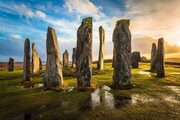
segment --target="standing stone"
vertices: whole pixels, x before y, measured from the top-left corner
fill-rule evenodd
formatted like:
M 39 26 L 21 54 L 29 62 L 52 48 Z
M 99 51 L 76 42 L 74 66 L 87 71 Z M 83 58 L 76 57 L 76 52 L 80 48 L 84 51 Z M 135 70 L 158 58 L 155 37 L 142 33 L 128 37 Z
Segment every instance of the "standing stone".
M 30 82 L 31 80 L 31 75 L 30 60 L 30 40 L 27 38 L 26 38 L 24 46 L 24 55 L 23 70 L 24 82 Z
M 155 71 L 156 69 L 156 59 L 157 55 L 156 44 L 154 43 L 152 44 L 151 55 L 151 69 L 150 67 L 151 71 Z
M 102 26 L 100 26 L 99 29 L 99 36 L 100 40 L 99 53 L 99 57 L 97 65 L 97 69 L 102 70 L 104 65 L 104 52 L 105 38 L 105 32 Z
M 77 77 L 77 81 L 78 87 L 89 87 L 91 86 L 92 70 L 92 26 L 92 18 L 91 17 L 83 19 L 81 25 L 78 29 L 77 34 L 77 44 L 76 57 L 76 61 Z
M 38 73 L 39 71 L 39 58 L 35 45 L 35 43 L 33 43 L 32 46 L 32 74 L 34 75 Z
M 42 62 L 40 57 L 39 60 L 39 69 L 42 70 Z
M 139 67 L 139 63 L 141 60 L 140 52 L 136 51 L 132 53 L 131 58 L 132 68 L 138 68 Z
M 164 60 L 164 40 L 165 39 L 161 38 L 159 39 L 158 40 L 157 56 L 157 77 L 163 78 L 164 77 L 165 77 Z
M 65 50 L 65 52 L 63 54 L 63 67 L 68 67 L 69 61 L 69 54 L 67 50 Z
M 76 65 L 76 48 L 73 48 L 72 61 L 72 69 L 74 66 L 75 63 Z
M 8 66 L 8 70 L 9 72 L 14 71 L 14 59 L 13 58 L 9 58 Z
M 116 26 L 113 32 L 113 38 L 114 50 L 113 54 L 114 68 L 113 83 L 113 87 L 123 89 L 131 86 L 131 66 L 130 68 L 131 62 L 131 34 L 129 28 L 130 20 L 122 19 L 124 20 L 121 20 L 117 21 Z
M 63 87 L 63 83 L 62 66 L 62 62 L 60 61 L 61 59 L 60 54 L 60 50 L 58 46 L 58 43 L 56 33 L 54 29 L 50 27 L 49 26 L 47 33 L 46 46 L 47 54 L 46 69 L 44 77 L 44 86 L 49 89 L 58 89 Z

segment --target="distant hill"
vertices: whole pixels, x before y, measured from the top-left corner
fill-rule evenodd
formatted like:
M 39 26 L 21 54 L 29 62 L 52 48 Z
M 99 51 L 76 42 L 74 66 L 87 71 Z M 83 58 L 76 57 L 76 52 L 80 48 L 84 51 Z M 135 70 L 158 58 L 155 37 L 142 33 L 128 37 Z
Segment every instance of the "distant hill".
M 180 63 L 180 58 L 168 58 L 164 60 L 167 62 L 173 62 Z

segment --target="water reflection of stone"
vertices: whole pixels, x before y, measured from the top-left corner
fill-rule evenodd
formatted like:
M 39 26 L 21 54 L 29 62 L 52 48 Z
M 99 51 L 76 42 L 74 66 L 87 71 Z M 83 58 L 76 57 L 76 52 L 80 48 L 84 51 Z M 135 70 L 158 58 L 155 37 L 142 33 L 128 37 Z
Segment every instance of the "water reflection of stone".
M 114 100 L 113 95 L 109 92 L 110 88 L 106 86 L 102 86 L 104 87 L 100 87 L 96 89 L 92 94 L 91 92 L 92 107 L 95 108 L 97 106 L 101 105 L 106 107 L 113 108 L 114 106 Z
M 127 96 L 119 95 L 114 95 L 111 93 L 110 92 L 111 89 L 107 86 L 103 86 L 98 88 L 92 93 L 91 94 L 91 102 L 92 108 L 94 108 L 98 106 L 100 106 L 107 107 L 111 109 L 116 108 L 114 109 L 119 109 L 127 105 L 134 105 L 139 103 L 143 103 L 150 102 L 154 101 L 154 99 L 148 96 L 141 95 L 137 94 L 133 94 L 129 96 L 125 95 Z

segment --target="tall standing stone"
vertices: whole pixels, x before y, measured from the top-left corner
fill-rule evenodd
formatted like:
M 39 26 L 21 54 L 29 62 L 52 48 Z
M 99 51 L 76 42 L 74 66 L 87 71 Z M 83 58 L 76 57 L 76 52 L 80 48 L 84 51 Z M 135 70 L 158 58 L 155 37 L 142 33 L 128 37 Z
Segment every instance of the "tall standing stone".
M 42 62 L 40 57 L 39 60 L 39 69 L 42 70 Z
M 156 69 L 156 61 L 157 53 L 156 44 L 154 43 L 152 44 L 151 55 L 151 66 L 150 70 L 153 71 L 157 70 Z
M 62 62 L 60 61 L 61 59 L 60 54 L 60 50 L 58 46 L 58 43 L 56 33 L 54 29 L 50 27 L 49 27 L 47 31 L 46 48 L 47 54 L 46 69 L 44 77 L 44 85 L 46 88 L 53 89 L 58 89 L 63 87 L 63 83 L 62 66 Z
M 76 63 L 76 48 L 73 48 L 72 61 L 72 69 Z
M 63 54 L 63 67 L 68 67 L 69 63 L 69 54 L 67 50 L 65 50 L 65 52 Z
M 139 67 L 139 63 L 141 60 L 141 56 L 139 51 L 134 51 L 131 56 L 131 60 L 132 68 L 138 68 Z
M 33 43 L 32 46 L 32 74 L 34 75 L 38 73 L 39 71 L 39 58 L 37 50 L 35 46 L 35 43 Z
M 157 56 L 157 77 L 163 78 L 164 77 L 165 77 L 164 60 L 164 40 L 165 39 L 161 38 L 159 39 L 158 40 Z
M 99 29 L 99 36 L 100 40 L 99 53 L 99 57 L 97 65 L 97 69 L 102 70 L 104 65 L 104 52 L 105 38 L 105 32 L 102 26 L 100 26 Z
M 14 59 L 13 58 L 9 58 L 8 66 L 8 70 L 9 72 L 14 71 Z
M 24 46 L 24 55 L 23 70 L 23 74 L 24 82 L 30 82 L 31 80 L 31 74 L 30 59 L 30 40 L 27 38 L 26 38 Z
M 121 20 L 117 21 L 116 26 L 113 32 L 113 37 L 114 49 L 113 56 L 114 68 L 113 83 L 113 87 L 116 88 L 124 89 L 125 88 L 131 86 L 131 66 L 130 68 L 131 62 L 131 34 L 129 28 L 130 20 L 122 19 L 124 20 Z
M 78 27 L 77 36 L 77 44 L 76 57 L 76 61 L 77 77 L 77 81 L 78 87 L 89 87 L 91 86 L 92 70 L 92 26 L 92 18 L 90 17 L 88 18 L 83 19 L 81 24 L 79 28 Z

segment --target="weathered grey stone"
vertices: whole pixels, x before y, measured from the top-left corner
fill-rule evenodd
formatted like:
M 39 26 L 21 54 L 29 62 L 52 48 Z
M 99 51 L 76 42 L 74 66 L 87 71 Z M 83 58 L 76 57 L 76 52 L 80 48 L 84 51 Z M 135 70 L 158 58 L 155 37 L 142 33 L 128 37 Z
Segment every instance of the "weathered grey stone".
M 78 87 L 89 87 L 91 86 L 92 70 L 92 26 L 92 18 L 91 17 L 83 19 L 81 24 L 79 28 L 78 27 L 77 36 L 76 60 L 77 78 L 77 81 Z
M 105 39 L 105 32 L 102 26 L 100 26 L 99 29 L 99 36 L 100 40 L 99 53 L 99 57 L 97 65 L 97 69 L 102 70 L 104 65 L 104 53 Z
M 76 48 L 73 48 L 72 61 L 72 69 L 76 63 Z
M 148 59 L 144 56 L 141 57 L 141 62 L 146 62 L 147 60 Z
M 31 75 L 30 60 L 30 40 L 27 38 L 26 38 L 24 46 L 24 55 L 23 70 L 23 74 L 24 82 L 30 82 L 31 80 Z
M 33 43 L 32 46 L 32 74 L 34 75 L 38 73 L 39 71 L 39 58 L 35 45 L 35 43 Z
M 163 78 L 164 77 L 165 77 L 164 60 L 164 40 L 165 39 L 161 38 L 159 39 L 158 40 L 157 56 L 157 77 Z
M 58 46 L 58 43 L 56 33 L 54 29 L 50 27 L 49 27 L 47 32 L 46 47 L 47 53 L 46 70 L 44 76 L 44 85 L 46 88 L 53 89 L 59 89 L 63 88 L 63 83 L 62 66 L 62 62 L 60 61 L 61 59 L 60 54 L 60 50 Z
M 127 86 L 131 86 L 131 66 L 130 68 L 131 62 L 131 34 L 129 28 L 130 20 L 123 19 L 118 21 L 117 20 L 116 26 L 113 32 L 113 41 L 114 47 L 113 58 L 114 68 L 113 83 L 113 87 L 123 89 L 129 87 Z
M 8 66 L 8 70 L 9 72 L 14 71 L 14 59 L 13 58 L 9 58 Z
M 138 68 L 139 67 L 139 63 L 141 60 L 141 56 L 139 51 L 134 51 L 131 56 L 131 60 L 132 68 Z
M 39 60 L 39 69 L 42 70 L 42 62 L 40 57 Z
M 63 67 L 68 67 L 69 63 L 69 54 L 67 50 L 65 50 L 65 52 L 63 54 Z
M 151 55 L 151 66 L 150 70 L 153 71 L 157 70 L 156 69 L 156 62 L 157 64 L 156 59 L 157 55 L 156 44 L 154 43 L 152 44 Z

